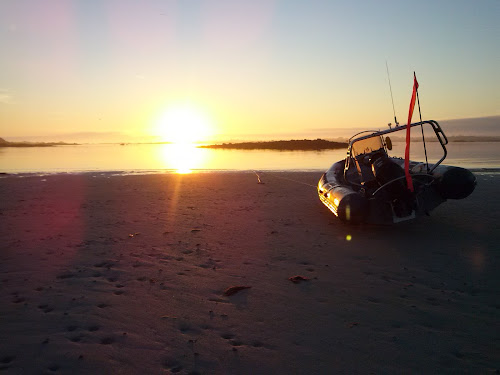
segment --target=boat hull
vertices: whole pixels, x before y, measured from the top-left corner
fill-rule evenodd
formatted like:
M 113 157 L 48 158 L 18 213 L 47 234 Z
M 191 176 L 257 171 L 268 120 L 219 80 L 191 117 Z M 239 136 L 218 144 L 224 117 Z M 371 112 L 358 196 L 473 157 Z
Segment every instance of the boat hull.
M 389 189 L 378 189 L 383 191 L 378 191 L 376 186 L 371 187 L 347 183 L 344 176 L 345 159 L 332 165 L 322 176 L 318 184 L 318 194 L 321 201 L 329 210 L 343 222 L 354 224 L 364 223 L 387 224 L 413 219 L 419 216 L 428 215 L 435 208 L 448 199 L 464 199 L 472 193 L 476 185 L 476 178 L 469 170 L 459 167 L 440 165 L 430 173 L 424 173 L 425 164 L 414 162 L 410 163 L 415 189 L 415 193 L 404 192 L 404 198 L 398 197 Z M 402 168 L 404 161 L 396 158 L 391 161 Z

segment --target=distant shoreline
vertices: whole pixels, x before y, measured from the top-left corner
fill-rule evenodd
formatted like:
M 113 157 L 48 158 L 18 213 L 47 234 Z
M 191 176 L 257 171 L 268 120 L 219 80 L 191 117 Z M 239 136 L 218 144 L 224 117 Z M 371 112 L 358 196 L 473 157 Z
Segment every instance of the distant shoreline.
M 4 139 L 0 138 L 0 148 L 3 147 L 19 147 L 23 148 L 28 147 L 51 147 L 55 146 L 74 145 L 80 145 L 77 143 L 55 142 L 13 142 L 5 141 Z
M 315 151 L 322 150 L 343 149 L 348 146 L 347 140 L 339 140 L 331 141 L 319 138 L 314 140 L 305 139 L 299 140 L 284 140 L 232 142 L 193 145 L 198 148 L 217 149 L 250 150 L 265 150 L 288 151 Z M 6 147 L 19 148 L 48 147 L 61 146 L 79 146 L 83 143 L 57 141 L 59 142 L 37 142 L 23 141 L 13 142 L 0 138 L 0 148 L 8 148 Z M 500 136 L 475 136 L 458 135 L 447 137 L 449 143 L 461 143 L 500 142 Z M 123 146 L 130 145 L 152 145 L 175 144 L 171 142 L 98 142 L 89 144 L 100 144 L 119 145 Z M 405 139 L 401 137 L 392 137 L 393 142 L 405 142 Z M 437 142 L 436 138 L 426 138 L 427 143 Z M 420 137 L 414 136 L 411 141 L 419 141 Z
M 465 142 L 469 143 L 480 142 L 500 142 L 500 136 L 473 136 L 457 135 L 455 136 L 447 136 L 448 141 L 451 143 L 461 143 Z M 391 137 L 393 141 L 401 142 L 405 142 L 405 137 Z M 427 137 L 425 142 L 438 142 L 437 138 Z M 412 137 L 412 141 L 419 140 L 422 138 L 418 136 Z
M 286 141 L 282 140 L 278 141 L 254 142 L 227 143 L 199 146 L 199 148 L 220 149 L 254 150 L 276 150 L 291 151 L 289 150 L 298 151 L 320 150 L 333 149 L 342 149 L 347 147 L 347 143 L 329 141 L 321 139 L 311 140 L 303 139 L 305 140 L 290 140 Z

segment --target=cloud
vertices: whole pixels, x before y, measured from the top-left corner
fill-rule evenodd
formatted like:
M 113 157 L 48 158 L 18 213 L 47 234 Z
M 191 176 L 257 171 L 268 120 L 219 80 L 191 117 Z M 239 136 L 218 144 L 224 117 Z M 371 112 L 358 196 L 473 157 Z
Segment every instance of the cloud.
M 13 98 L 9 91 L 9 90 L 0 88 L 0 103 L 3 104 L 12 104 L 12 98 Z

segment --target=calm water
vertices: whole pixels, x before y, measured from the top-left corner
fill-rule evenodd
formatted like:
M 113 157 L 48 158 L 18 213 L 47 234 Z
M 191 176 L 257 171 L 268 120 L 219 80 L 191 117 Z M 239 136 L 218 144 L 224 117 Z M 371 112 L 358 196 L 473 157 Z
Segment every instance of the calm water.
M 311 151 L 276 151 L 216 150 L 195 148 L 189 146 L 137 144 L 124 145 L 112 144 L 93 144 L 91 145 L 21 148 L 0 148 L 0 172 L 15 173 L 52 173 L 94 171 L 151 172 L 160 171 L 171 171 L 185 173 L 202 170 L 301 170 L 324 171 L 334 162 L 345 158 L 347 150 Z M 500 143 L 490 142 L 472 142 L 470 143 L 449 143 L 448 148 L 448 156 L 444 164 L 455 165 L 473 169 L 488 168 L 500 168 Z M 438 143 L 428 143 L 427 148 L 429 161 L 437 160 L 441 152 Z M 411 160 L 424 160 L 423 150 L 416 148 L 412 149 Z M 404 143 L 395 142 L 393 152 L 399 155 L 403 153 Z

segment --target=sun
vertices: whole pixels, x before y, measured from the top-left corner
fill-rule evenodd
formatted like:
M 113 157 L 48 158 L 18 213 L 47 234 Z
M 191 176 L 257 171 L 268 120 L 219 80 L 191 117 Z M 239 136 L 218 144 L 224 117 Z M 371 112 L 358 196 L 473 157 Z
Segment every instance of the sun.
M 209 118 L 205 113 L 198 109 L 188 105 L 184 105 L 167 108 L 159 118 L 154 127 L 153 133 L 160 137 L 161 141 L 179 144 L 191 144 L 208 140 L 213 133 L 213 129 L 212 124 Z

